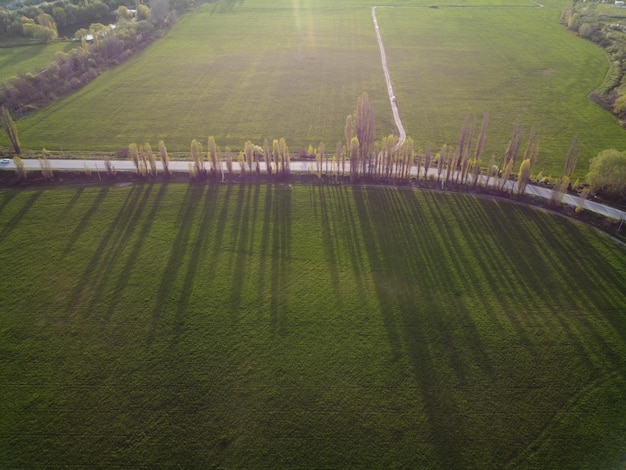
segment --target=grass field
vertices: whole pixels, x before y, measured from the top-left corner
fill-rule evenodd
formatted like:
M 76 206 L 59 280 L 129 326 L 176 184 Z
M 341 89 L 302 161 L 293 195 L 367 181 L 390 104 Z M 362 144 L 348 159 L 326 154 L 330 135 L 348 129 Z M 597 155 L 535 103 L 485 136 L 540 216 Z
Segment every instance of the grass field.
M 55 53 L 60 51 L 64 52 L 68 52 L 72 49 L 79 46 L 79 44 L 64 42 L 57 42 L 49 44 L 36 44 L 23 46 L 9 47 L 0 47 L 0 83 L 4 82 L 16 76 L 21 73 L 33 72 L 46 67 L 54 58 Z
M 79 92 L 18 123 L 23 147 L 31 148 L 101 150 L 118 150 L 132 142 L 157 144 L 162 138 L 171 149 L 186 151 L 192 139 L 215 135 L 219 146 L 239 149 L 248 138 L 261 145 L 263 139 L 285 137 L 293 151 L 324 141 L 329 149 L 342 139 L 345 116 L 353 112 L 358 95 L 367 91 L 375 102 L 378 138 L 394 131 L 370 10 L 371 4 L 360 0 L 339 2 L 248 1 L 235 7 L 230 13 L 215 13 L 211 4 L 183 18 L 170 33 L 139 56 L 104 75 Z M 396 8 L 378 8 L 379 21 L 404 126 L 420 148 L 456 144 L 463 119 L 469 114 L 480 119 L 486 111 L 492 116 L 486 144 L 486 158 L 503 153 L 516 121 L 529 130 L 533 125 L 541 137 L 539 163 L 546 175 L 559 173 L 572 138 L 577 135 L 582 148 L 578 174 L 585 174 L 588 160 L 604 148 L 622 147 L 624 132 L 615 119 L 592 103 L 585 95 L 601 83 L 609 65 L 602 50 L 578 38 L 557 23 L 566 2 L 547 2 L 544 9 L 523 0 L 488 2 L 464 2 L 451 7 L 445 2 L 395 2 Z M 425 8 L 436 3 L 440 8 Z
M 0 193 L 0 417 L 0 466 L 7 468 L 46 468 L 61 466 L 305 467 L 514 468 L 618 468 L 626 458 L 626 251 L 605 237 L 571 221 L 526 207 L 464 195 L 364 187 L 150 184 L 125 187 L 92 187 L 51 190 L 7 191 Z

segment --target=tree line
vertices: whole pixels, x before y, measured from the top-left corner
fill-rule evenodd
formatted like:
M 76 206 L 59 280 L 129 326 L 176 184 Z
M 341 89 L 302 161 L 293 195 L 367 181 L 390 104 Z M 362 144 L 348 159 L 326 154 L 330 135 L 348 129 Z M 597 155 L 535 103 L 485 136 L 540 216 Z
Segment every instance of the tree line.
M 392 134 L 376 141 L 374 106 L 366 92 L 358 98 L 355 113 L 346 117 L 343 142 L 337 142 L 334 153 L 327 151 L 323 141 L 316 148 L 311 145 L 304 154 L 310 161 L 310 173 L 322 178 L 353 182 L 381 180 L 397 183 L 413 181 L 429 181 L 443 186 L 460 185 L 476 187 L 494 187 L 501 191 L 523 194 L 530 179 L 539 154 L 539 137 L 534 129 L 530 129 L 527 138 L 520 124 L 515 125 L 506 149 L 499 158 L 494 155 L 487 159 L 483 155 L 489 118 L 487 112 L 480 121 L 469 116 L 464 119 L 456 146 L 443 145 L 437 152 L 428 147 L 416 153 L 414 140 L 409 136 L 402 145 L 398 145 L 398 137 Z M 272 140 L 272 146 L 266 138 L 261 147 L 247 140 L 240 152 L 233 152 L 227 147 L 220 158 L 215 138 L 211 135 L 207 140 L 205 153 L 202 142 L 195 139 L 191 142 L 189 154 L 191 158 L 188 171 L 190 178 L 219 180 L 234 175 L 233 162 L 238 162 L 239 167 L 238 178 L 264 173 L 268 176 L 283 177 L 289 175 L 291 156 L 284 138 Z M 142 146 L 131 143 L 126 154 L 134 163 L 139 176 L 157 176 L 157 158 L 148 142 Z M 571 179 L 577 164 L 579 148 L 575 138 L 567 154 L 563 172 L 554 185 L 554 201 L 559 202 L 561 197 L 572 185 Z M 159 141 L 159 155 L 165 177 L 171 176 L 168 153 L 164 141 Z M 511 184 L 512 177 L 516 175 L 516 184 Z
M 34 38 L 45 42 L 56 39 L 59 27 L 64 27 L 70 25 L 99 19 L 107 15 L 121 4 L 118 0 L 109 0 L 105 2 L 101 0 L 83 1 L 59 0 L 52 2 L 39 2 L 33 6 L 29 4 L 13 10 L 0 7 L 0 36 L 21 36 Z
M 392 134 L 376 141 L 374 106 L 365 92 L 360 96 L 354 113 L 347 116 L 344 129 L 344 141 L 337 142 L 334 153 L 327 151 L 323 141 L 316 148 L 311 145 L 305 154 L 310 160 L 309 173 L 327 181 L 366 182 L 388 182 L 394 184 L 407 184 L 411 182 L 429 182 L 442 188 L 451 187 L 491 188 L 499 191 L 523 195 L 532 177 L 539 151 L 539 136 L 532 127 L 527 135 L 519 124 L 515 125 L 510 139 L 502 155 L 484 158 L 483 153 L 489 119 L 488 112 L 479 120 L 468 115 L 463 122 L 456 146 L 443 145 L 437 152 L 428 147 L 416 153 L 413 138 L 408 137 L 402 145 L 398 145 L 398 137 Z M 206 139 L 206 152 L 202 141 L 193 138 L 189 151 L 190 159 L 188 173 L 191 180 L 207 180 L 242 179 L 263 175 L 280 179 L 290 176 L 292 156 L 285 139 L 264 140 L 261 146 L 246 140 L 242 150 L 234 151 L 227 147 L 220 153 L 214 135 Z M 587 179 L 589 186 L 581 193 L 585 197 L 592 191 L 615 200 L 626 196 L 626 153 L 607 149 L 591 160 Z M 158 151 L 154 151 L 150 143 L 139 145 L 132 143 L 120 155 L 133 161 L 138 176 L 145 178 L 157 178 L 159 171 L 157 161 L 161 162 L 161 172 L 165 178 L 171 178 L 170 156 L 165 143 L 162 139 L 158 144 Z M 572 183 L 580 152 L 578 142 L 574 137 L 566 155 L 562 174 L 554 181 L 551 200 L 554 205 L 560 204 L 565 193 L 580 186 L 579 181 Z M 26 173 L 19 157 L 21 152 L 17 128 L 7 109 L 0 106 L 0 122 L 18 156 L 15 160 L 18 177 L 25 177 Z M 42 176 L 52 180 L 52 171 L 48 162 L 48 153 L 44 148 L 41 163 Z M 116 172 L 113 160 L 105 159 L 106 173 L 113 177 Z M 534 179 L 543 179 L 540 172 Z M 85 173 L 92 172 L 86 166 Z M 233 169 L 236 161 L 238 170 Z

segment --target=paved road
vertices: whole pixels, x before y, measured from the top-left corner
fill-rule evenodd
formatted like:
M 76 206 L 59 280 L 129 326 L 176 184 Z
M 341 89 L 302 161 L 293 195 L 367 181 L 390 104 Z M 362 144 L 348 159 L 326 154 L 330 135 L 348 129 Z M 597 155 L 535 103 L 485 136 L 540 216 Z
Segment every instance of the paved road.
M 376 16 L 376 6 L 372 6 L 372 17 L 377 37 L 377 39 L 381 55 L 381 60 L 386 82 L 389 99 L 395 123 L 397 127 L 399 136 L 398 142 L 394 148 L 394 150 L 398 150 L 402 146 L 406 139 L 406 133 L 401 120 L 396 100 L 391 81 L 390 75 L 387 64 L 385 51 Z
M 562 202 L 574 207 L 581 206 L 585 209 L 617 220 L 626 220 L 626 212 L 590 200 L 586 200 L 567 194 L 563 198 Z M 49 161 L 53 171 L 83 171 L 87 168 L 93 172 L 105 172 L 104 160 L 71 160 L 55 159 Z M 293 161 L 290 169 L 294 173 L 310 173 L 314 175 L 317 171 L 316 162 Z M 549 200 L 552 196 L 552 190 L 547 188 L 528 184 L 524 193 Z M 135 167 L 131 160 L 116 160 L 112 162 L 116 171 L 135 172 Z M 170 166 L 171 172 L 185 173 L 189 171 L 190 161 L 171 161 Z M 23 159 L 25 167 L 28 171 L 40 171 L 41 167 L 38 159 Z M 11 160 L 9 163 L 0 163 L 0 170 L 15 170 L 14 164 Z M 516 183 L 509 181 L 506 186 L 512 191 L 516 191 Z M 233 172 L 240 172 L 239 162 L 233 162 Z M 489 182 L 491 186 L 502 184 L 499 180 L 492 178 Z M 436 168 L 431 168 L 428 174 L 436 176 L 437 172 Z M 260 165 L 262 173 L 266 171 L 265 163 L 261 161 Z M 411 172 L 412 176 L 416 176 L 418 170 L 414 167 Z M 157 162 L 157 171 L 162 171 L 161 163 Z M 222 162 L 222 171 L 226 171 L 226 163 Z M 349 162 L 346 162 L 346 171 L 349 175 Z

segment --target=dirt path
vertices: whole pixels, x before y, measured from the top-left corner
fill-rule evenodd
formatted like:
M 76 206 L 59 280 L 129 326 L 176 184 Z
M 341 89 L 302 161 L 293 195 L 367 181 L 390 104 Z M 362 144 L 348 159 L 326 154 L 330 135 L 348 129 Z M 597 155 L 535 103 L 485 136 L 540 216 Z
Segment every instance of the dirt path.
M 372 17 L 377 37 L 377 39 L 381 55 L 381 60 L 386 82 L 389 99 L 396 126 L 398 130 L 398 142 L 393 150 L 397 150 L 402 146 L 406 139 L 406 134 L 399 113 L 396 99 L 394 94 L 389 71 L 388 69 L 384 47 L 376 15 L 376 10 L 377 6 L 372 6 Z

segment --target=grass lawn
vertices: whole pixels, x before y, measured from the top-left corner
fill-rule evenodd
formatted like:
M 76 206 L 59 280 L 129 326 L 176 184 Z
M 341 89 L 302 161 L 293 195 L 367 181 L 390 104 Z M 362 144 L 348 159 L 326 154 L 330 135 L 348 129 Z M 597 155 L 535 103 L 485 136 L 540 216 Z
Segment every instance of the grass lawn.
M 0 47 L 0 83 L 15 77 L 21 73 L 34 72 L 45 67 L 54 59 L 54 55 L 59 51 L 68 52 L 72 49 L 79 46 L 80 44 L 65 42 L 56 42 L 48 44 L 41 44 L 23 45 L 11 47 Z
M 307 467 L 514 468 L 615 468 L 624 463 L 626 443 L 626 250 L 603 236 L 571 221 L 526 207 L 464 195 L 364 187 L 148 184 L 125 187 L 92 187 L 51 190 L 7 191 L 0 193 L 0 396 L 0 466 L 7 468 L 47 468 L 59 466 Z
M 82 90 L 17 123 L 24 148 L 58 150 L 118 150 L 132 142 L 157 144 L 162 138 L 171 150 L 188 151 L 191 140 L 214 135 L 219 146 L 240 149 L 247 139 L 261 145 L 264 138 L 285 138 L 293 151 L 324 141 L 329 150 L 342 138 L 346 115 L 353 112 L 358 95 L 367 91 L 375 103 L 378 138 L 395 131 L 368 2 L 354 0 L 341 2 L 248 1 L 223 14 L 208 5 L 182 18 L 172 31 L 137 57 L 102 76 Z M 549 0 L 542 9 L 525 0 L 508 0 L 489 2 L 463 2 L 453 7 L 443 2 L 397 2 L 394 8 L 378 8 L 379 21 L 403 123 L 419 148 L 456 144 L 461 124 L 467 114 L 481 118 L 486 111 L 491 116 L 484 158 L 503 153 L 517 121 L 528 131 L 533 125 L 541 137 L 538 165 L 547 174 L 559 175 L 571 140 L 576 135 L 582 147 L 578 174 L 585 174 L 588 160 L 605 148 L 620 147 L 625 133 L 616 120 L 591 102 L 586 95 L 601 83 L 609 65 L 602 50 L 574 36 L 558 23 L 559 14 L 569 3 Z

